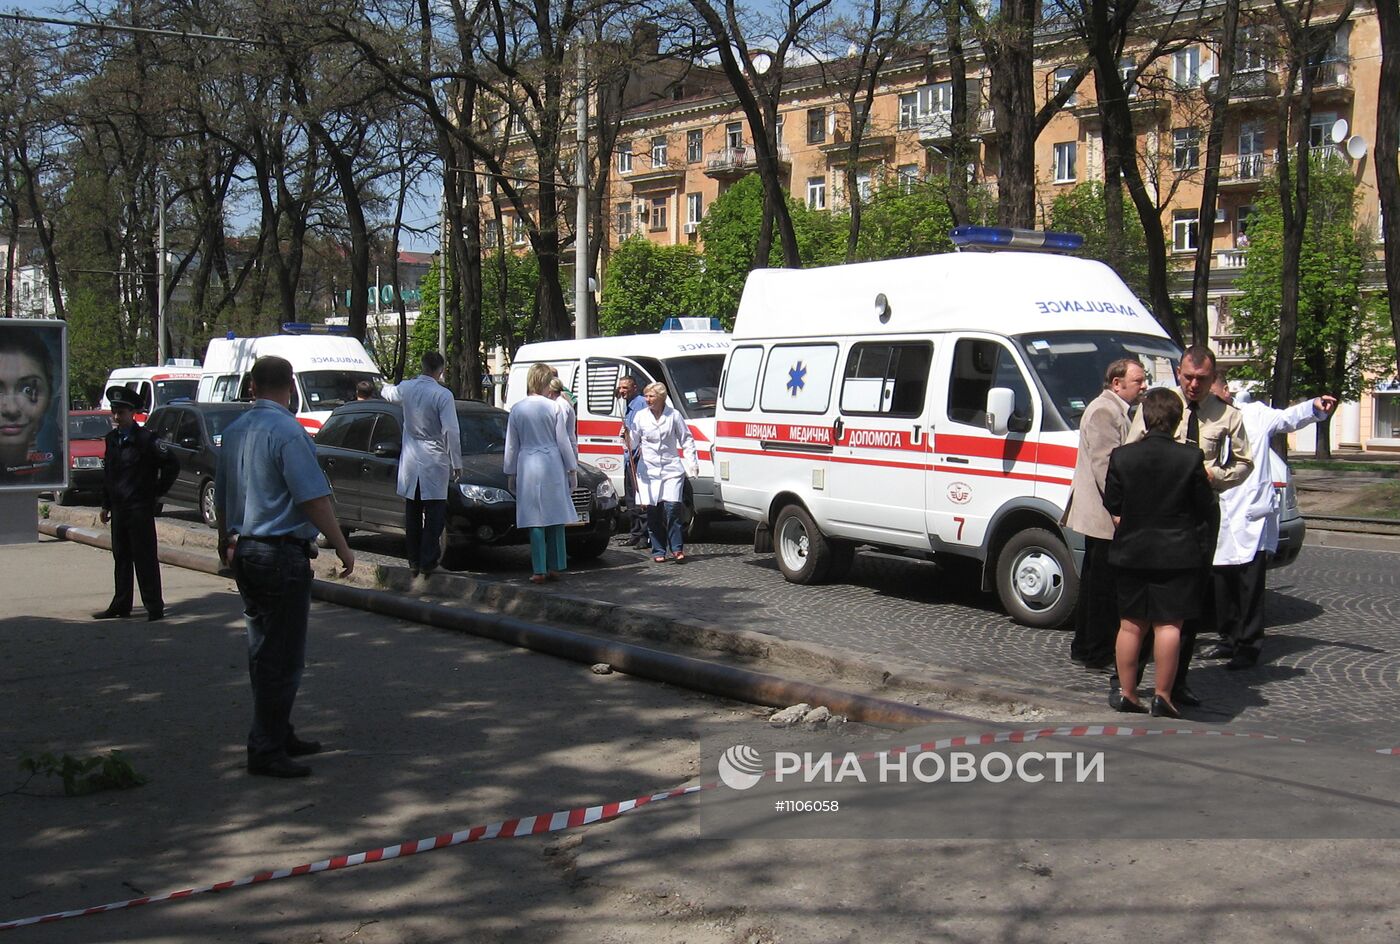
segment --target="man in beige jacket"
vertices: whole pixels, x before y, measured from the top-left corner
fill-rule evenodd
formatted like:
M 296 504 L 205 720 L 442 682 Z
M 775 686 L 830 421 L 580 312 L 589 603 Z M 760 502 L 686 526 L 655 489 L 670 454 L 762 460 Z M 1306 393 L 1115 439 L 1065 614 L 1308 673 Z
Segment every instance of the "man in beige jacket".
M 1205 345 L 1195 345 L 1185 350 L 1178 370 L 1179 392 L 1185 404 L 1182 420 L 1176 431 L 1176 441 L 1197 445 L 1204 454 L 1206 472 L 1213 489 L 1218 493 L 1242 484 L 1249 478 L 1253 468 L 1251 448 L 1240 411 L 1210 393 L 1216 374 L 1215 354 Z M 1186 621 L 1182 631 L 1179 667 L 1174 683 L 1173 704 L 1195 706 L 1201 702 L 1185 685 L 1196 636 L 1201 632 L 1215 632 L 1212 595 L 1206 595 L 1203 617 Z M 1208 533 L 1202 537 L 1204 546 L 1215 548 L 1220 520 L 1218 506 Z M 1131 426 L 1127 441 L 1134 442 L 1146 435 L 1140 414 Z M 1211 564 L 1208 556 L 1202 565 L 1209 579 Z
M 1071 492 L 1061 524 L 1083 535 L 1085 546 L 1074 635 L 1069 658 L 1093 670 L 1108 669 L 1114 664 L 1114 648 L 1119 622 L 1114 575 L 1106 556 L 1114 534 L 1113 520 L 1103 504 L 1103 493 L 1110 452 L 1125 442 L 1130 427 L 1129 408 L 1139 400 L 1146 381 L 1145 369 L 1137 359 L 1125 358 L 1110 363 L 1105 374 L 1103 391 L 1087 408 L 1080 419 L 1079 434 L 1080 438 Z

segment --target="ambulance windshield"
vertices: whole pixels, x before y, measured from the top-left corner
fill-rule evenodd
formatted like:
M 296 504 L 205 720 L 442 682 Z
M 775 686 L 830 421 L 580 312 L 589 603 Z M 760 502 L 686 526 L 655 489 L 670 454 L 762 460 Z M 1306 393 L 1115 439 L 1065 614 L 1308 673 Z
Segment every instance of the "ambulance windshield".
M 724 354 L 714 354 L 691 357 L 669 358 L 665 360 L 666 369 L 670 376 L 668 387 L 668 403 L 688 418 L 714 417 L 716 408 L 716 402 L 724 361 Z
M 1080 417 L 1102 390 L 1104 373 L 1110 363 L 1123 357 L 1135 357 L 1144 365 L 1149 386 L 1175 386 L 1175 366 L 1180 356 L 1179 350 L 1167 339 L 1140 335 L 1085 331 L 1022 335 L 1017 339 L 1049 402 L 1068 428 L 1078 429 Z
M 360 381 L 369 380 L 378 387 L 382 379 L 379 375 L 363 371 L 343 370 L 320 370 L 316 371 L 302 371 L 299 375 L 307 403 L 306 409 L 314 411 L 329 410 L 356 399 L 356 386 Z

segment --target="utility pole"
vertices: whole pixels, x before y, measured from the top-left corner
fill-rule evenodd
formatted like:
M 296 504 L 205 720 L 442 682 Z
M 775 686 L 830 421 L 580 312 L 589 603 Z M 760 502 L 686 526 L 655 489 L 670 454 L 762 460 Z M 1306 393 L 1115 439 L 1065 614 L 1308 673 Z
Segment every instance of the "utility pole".
M 450 171 L 445 167 L 442 184 L 442 193 L 440 203 L 440 238 L 439 261 L 438 310 L 439 323 L 438 336 L 438 352 L 446 356 L 447 345 L 446 334 L 447 267 L 448 253 L 446 219 L 446 174 Z
M 587 96 L 586 50 L 583 35 L 581 31 L 577 50 L 576 163 L 575 309 L 575 331 L 577 340 L 589 337 L 589 322 L 588 261 L 590 257 L 588 233 Z
M 166 292 L 165 281 L 165 263 L 166 249 L 165 226 L 165 192 L 164 179 L 158 175 L 157 180 L 158 225 L 157 294 L 157 366 L 165 365 L 167 359 L 165 301 Z

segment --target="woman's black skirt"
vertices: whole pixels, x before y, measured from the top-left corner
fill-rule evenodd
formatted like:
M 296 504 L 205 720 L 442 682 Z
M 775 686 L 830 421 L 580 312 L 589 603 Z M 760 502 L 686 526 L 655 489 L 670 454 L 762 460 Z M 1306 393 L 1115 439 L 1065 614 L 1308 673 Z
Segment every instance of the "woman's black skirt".
M 1199 616 L 1201 612 L 1201 594 L 1206 590 L 1202 578 L 1203 571 L 1199 568 L 1175 570 L 1149 570 L 1116 568 L 1118 606 L 1120 617 L 1155 624 L 1176 623 Z

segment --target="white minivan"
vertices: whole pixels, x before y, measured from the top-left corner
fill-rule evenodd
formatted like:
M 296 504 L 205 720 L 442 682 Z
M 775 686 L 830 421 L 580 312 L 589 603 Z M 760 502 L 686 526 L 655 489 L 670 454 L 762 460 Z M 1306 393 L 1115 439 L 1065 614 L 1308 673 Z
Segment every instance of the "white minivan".
M 580 458 L 608 474 L 618 494 L 624 494 L 621 428 L 623 405 L 614 395 L 619 378 L 630 375 L 638 380 L 640 388 L 658 380 L 668 388 L 668 403 L 683 416 L 695 440 L 700 475 L 689 481 L 685 497 L 688 519 L 696 531 L 720 512 L 713 495 L 712 443 L 715 435 L 715 405 L 725 356 L 730 347 L 730 336 L 718 328 L 696 329 L 692 319 L 681 319 L 680 330 L 663 330 L 655 334 L 618 336 L 532 343 L 518 349 L 509 371 L 506 402 L 507 410 L 526 396 L 525 376 L 533 363 L 544 362 L 556 369 L 563 384 L 576 395 Z
M 289 330 L 309 332 L 246 338 L 229 337 L 211 339 L 205 356 L 196 399 L 202 402 L 228 402 L 250 398 L 249 374 L 254 362 L 261 356 L 279 356 L 291 362 L 295 378 L 290 407 L 301 425 L 314 436 L 334 408 L 355 399 L 356 384 L 367 379 L 378 387 L 382 382 L 381 372 L 357 338 L 335 334 L 310 333 L 306 326 L 286 325 Z
M 135 415 L 136 422 L 143 424 L 151 411 L 176 399 L 194 399 L 201 375 L 200 365 L 195 360 L 175 359 L 163 366 L 142 366 L 113 369 L 104 385 L 99 404 L 99 409 L 110 410 L 111 406 L 105 392 L 113 386 L 123 386 L 135 393 L 139 402 Z
M 990 250 L 802 270 L 764 269 L 751 272 L 741 299 L 717 410 L 714 448 L 717 496 L 724 511 L 759 522 L 758 549 L 772 547 L 783 575 L 798 584 L 840 579 L 860 544 L 899 553 L 933 554 L 952 573 L 975 574 L 984 590 L 995 590 L 1010 616 L 1030 626 L 1057 626 L 1068 620 L 1076 604 L 1082 540 L 1058 524 L 1068 497 L 1077 453 L 1079 416 L 1100 392 L 1106 366 L 1122 356 L 1139 357 L 1153 385 L 1174 385 L 1179 349 L 1117 275 L 1100 262 L 1048 253 Z

